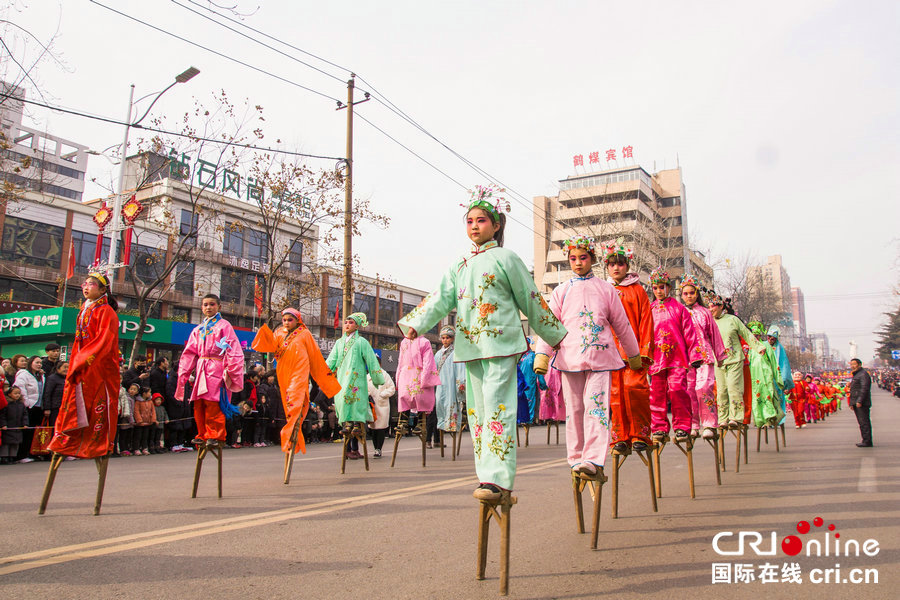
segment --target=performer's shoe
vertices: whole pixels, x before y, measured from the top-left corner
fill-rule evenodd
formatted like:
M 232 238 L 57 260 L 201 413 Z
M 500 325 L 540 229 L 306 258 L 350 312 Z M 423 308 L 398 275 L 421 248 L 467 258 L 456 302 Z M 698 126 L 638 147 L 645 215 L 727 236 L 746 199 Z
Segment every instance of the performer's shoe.
M 692 439 L 696 439 L 700 437 L 700 431 L 697 429 L 692 429 L 690 432 L 690 436 Z
M 353 451 L 349 451 L 347 454 L 347 458 L 351 460 L 356 460 L 362 458 L 362 456 L 359 452 Z
M 623 454 L 628 451 L 628 445 L 625 441 L 621 441 L 614 444 L 612 448 L 613 452 Z
M 205 440 L 199 437 L 195 437 L 195 438 L 191 440 L 190 444 L 193 445 L 202 445 L 205 441 Z
M 632 449 L 637 452 L 642 452 L 647 450 L 648 446 L 646 442 L 639 440 L 635 440 L 637 441 L 632 442 Z
M 701 435 L 704 440 L 715 440 L 717 437 L 717 432 L 715 428 L 711 427 L 705 427 Z
M 660 442 L 666 440 L 668 437 L 668 431 L 658 431 L 652 433 L 652 440 L 655 442 Z
M 502 489 L 494 484 L 481 483 L 473 493 L 473 497 L 482 501 L 495 501 L 500 500 L 502 493 Z
M 860 442 L 855 445 L 858 447 L 873 447 L 873 444 L 869 443 L 868 444 Z
M 397 426 L 395 430 L 395 435 L 406 436 L 409 432 L 408 425 L 407 421 L 400 421 Z
M 574 470 L 577 473 L 592 476 L 596 475 L 599 469 L 601 476 L 602 474 L 602 468 L 589 462 L 582 462 L 575 467 Z
M 678 442 L 684 442 L 688 441 L 689 437 L 688 433 L 686 431 L 679 429 L 674 430 L 675 436 L 675 440 Z
M 352 428 L 351 424 L 349 423 L 345 423 L 342 428 L 340 433 L 344 436 L 348 436 L 351 434 Z
M 423 432 L 422 431 L 421 423 L 417 423 L 411 431 L 414 435 L 419 435 Z
M 209 448 L 214 448 L 219 446 L 219 440 L 213 439 L 207 439 L 205 442 L 206 447 Z

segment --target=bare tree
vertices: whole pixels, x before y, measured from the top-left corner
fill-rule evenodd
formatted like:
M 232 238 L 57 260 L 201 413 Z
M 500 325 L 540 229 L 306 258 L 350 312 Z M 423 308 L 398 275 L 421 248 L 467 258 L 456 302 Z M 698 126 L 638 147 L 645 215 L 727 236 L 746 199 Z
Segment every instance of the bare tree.
M 760 277 L 753 277 L 752 272 L 761 273 L 753 268 L 760 266 L 761 262 L 748 252 L 733 258 L 724 259 L 724 268 L 718 272 L 716 279 L 716 290 L 719 295 L 730 298 L 736 313 L 744 320 L 757 320 L 768 326 L 774 325 L 783 326 L 790 326 L 792 317 L 790 310 L 786 308 L 779 291 Z

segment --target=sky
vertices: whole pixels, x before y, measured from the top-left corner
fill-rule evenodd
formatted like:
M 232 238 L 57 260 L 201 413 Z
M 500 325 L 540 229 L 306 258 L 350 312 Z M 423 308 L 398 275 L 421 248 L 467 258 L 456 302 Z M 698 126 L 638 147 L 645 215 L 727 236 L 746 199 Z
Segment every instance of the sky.
M 335 99 L 345 100 L 349 69 L 358 75 L 357 88 L 387 99 L 447 146 L 508 187 L 514 220 L 507 228 L 505 244 L 533 265 L 532 196 L 557 194 L 559 180 L 574 173 L 573 156 L 631 145 L 635 161 L 649 171 L 682 166 L 692 243 L 716 264 L 750 255 L 759 262 L 780 253 L 792 283 L 805 293 L 808 332 L 827 332 L 833 347 L 847 357 L 850 340 L 857 341 L 862 360 L 873 358 L 874 335 L 884 311 L 897 309 L 899 239 L 897 199 L 900 195 L 900 43 L 896 34 L 900 3 L 888 1 L 697 2 L 371 1 L 343 3 L 229 0 L 241 22 L 334 64 L 326 64 L 280 44 L 278 49 L 329 72 L 327 76 L 223 28 L 184 8 L 207 14 L 204 1 L 14 0 L 5 17 L 45 40 L 57 32 L 54 47 L 63 64 L 45 61 L 33 72 L 50 103 L 121 120 L 126 113 L 129 84 L 136 84 L 136 98 L 160 90 L 189 65 L 200 69 L 200 75 L 164 95 L 150 113 L 172 120 L 220 91 L 265 107 L 267 140 L 295 151 L 338 157 L 345 155 L 346 112 L 335 110 Z M 487 179 L 377 101 L 359 105 L 356 112 L 432 164 L 434 169 L 359 118 L 354 125 L 354 193 L 391 218 L 388 230 L 367 226 L 354 242 L 364 272 L 427 291 L 466 245 L 461 206 L 469 189 Z M 122 127 L 34 108 L 28 115 L 32 125 L 98 150 L 121 143 Z M 109 183 L 117 168 L 103 157 L 91 157 L 88 175 Z M 105 9 L 102 4 L 225 55 L 219 56 Z M 310 167 L 333 169 L 334 160 L 309 160 Z M 89 184 L 86 197 L 105 195 L 101 187 Z M 270 76 L 230 61 L 227 56 L 265 70 Z

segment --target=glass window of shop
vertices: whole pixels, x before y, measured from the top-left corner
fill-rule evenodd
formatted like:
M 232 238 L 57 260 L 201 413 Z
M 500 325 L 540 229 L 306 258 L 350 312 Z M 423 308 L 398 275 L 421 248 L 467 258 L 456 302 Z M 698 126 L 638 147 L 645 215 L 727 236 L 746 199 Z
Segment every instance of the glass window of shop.
M 244 229 L 244 249 L 247 255 L 243 257 L 262 262 L 267 262 L 268 256 L 268 247 L 267 236 L 262 232 L 250 229 Z
M 134 278 L 139 282 L 147 285 L 160 277 L 165 267 L 166 250 L 151 247 L 136 243 L 132 243 L 131 247 L 129 268 L 126 269 L 125 279 L 129 282 Z
M 241 293 L 242 281 L 242 272 L 238 270 L 225 267 L 221 268 L 221 284 L 219 296 L 222 302 L 240 303 L 242 295 Z
M 188 238 L 185 242 L 185 246 L 190 247 L 195 247 L 197 243 L 197 239 L 199 228 L 199 215 L 188 210 L 182 208 L 181 213 L 180 227 L 179 234 L 182 239 Z
M 175 290 L 183 295 L 193 296 L 195 291 L 194 284 L 195 263 L 192 261 L 180 261 L 176 267 L 175 272 Z
M 61 263 L 64 228 L 37 222 L 22 218 L 7 216 L 4 223 L 2 239 L 0 246 L 0 258 L 10 261 L 28 265 L 53 268 L 59 268 Z
M 356 293 L 358 294 L 354 294 L 353 312 L 363 312 L 367 317 L 367 319 L 374 317 L 375 305 L 375 298 L 370 295 Z
M 186 307 L 174 306 L 169 309 L 171 320 L 184 323 L 191 323 L 192 308 Z
M 300 272 L 302 268 L 304 246 L 302 241 L 299 240 L 295 240 L 291 247 L 289 255 L 289 265 L 291 269 Z
M 88 233 L 72 230 L 72 240 L 75 248 L 76 264 L 75 272 L 85 274 L 89 271 L 90 266 L 94 264 L 97 244 L 97 233 Z M 101 256 L 101 262 L 108 261 L 110 245 L 110 238 L 104 235 Z
M 49 305 L 53 306 L 57 304 L 57 286 L 53 284 L 48 284 L 17 279 L 0 278 L 0 298 L 11 301 Z
M 236 223 L 232 223 L 225 226 L 223 241 L 223 254 L 234 256 L 243 257 L 243 229 Z
M 380 298 L 378 308 L 378 325 L 387 326 L 394 326 L 399 318 L 399 315 L 397 314 L 399 305 L 398 301 L 384 298 Z
M 265 302 L 266 294 L 266 283 L 264 275 L 252 273 L 244 273 L 243 300 L 243 304 L 249 306 L 254 305 L 255 299 L 255 290 L 257 280 L 259 287 L 263 302 Z

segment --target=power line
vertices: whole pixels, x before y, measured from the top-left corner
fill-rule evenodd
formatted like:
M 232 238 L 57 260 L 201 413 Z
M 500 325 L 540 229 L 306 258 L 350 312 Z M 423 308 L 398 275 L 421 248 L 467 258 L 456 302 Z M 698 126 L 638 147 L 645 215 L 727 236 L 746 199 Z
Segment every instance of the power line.
M 217 51 L 203 45 L 151 24 L 147 22 L 105 5 L 95 0 L 89 1 L 112 12 L 164 34 L 204 50 L 227 60 L 231 61 L 299 88 L 319 96 L 326 98 L 335 102 L 341 102 L 336 98 L 328 95 L 273 73 Z
M 149 126 L 130 124 L 124 121 L 92 114 L 82 111 L 54 106 L 44 103 L 7 94 L 0 93 L 0 98 L 11 98 L 26 103 L 46 108 L 54 111 L 122 126 L 128 126 L 141 130 L 194 140 L 267 152 L 310 158 L 340 161 L 345 158 L 310 154 L 267 147 L 262 147 L 254 145 L 219 139 L 201 137 L 183 133 L 170 131 Z

